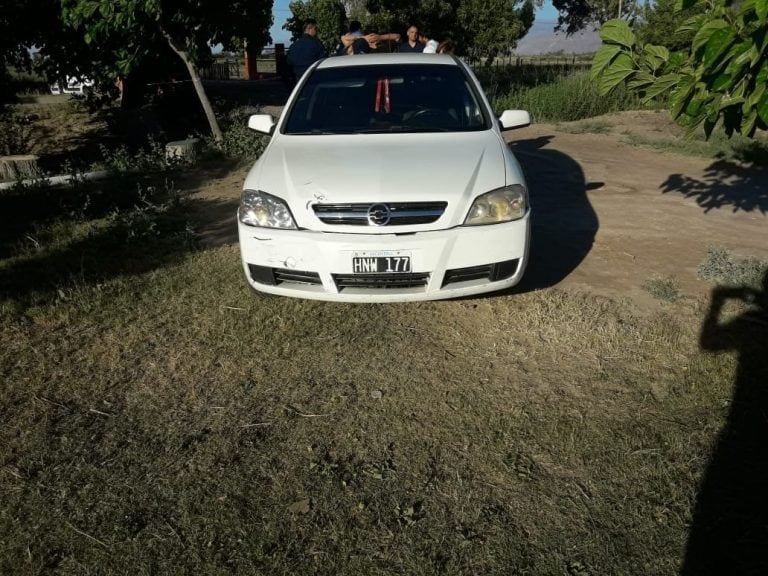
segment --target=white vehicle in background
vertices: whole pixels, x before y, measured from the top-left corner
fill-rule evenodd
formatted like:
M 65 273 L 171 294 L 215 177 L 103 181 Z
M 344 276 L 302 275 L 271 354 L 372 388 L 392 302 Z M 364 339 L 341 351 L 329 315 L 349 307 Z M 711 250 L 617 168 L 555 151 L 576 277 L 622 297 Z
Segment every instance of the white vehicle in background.
M 95 84 L 93 80 L 86 77 L 82 77 L 66 76 L 64 80 L 55 82 L 50 85 L 51 94 L 76 94 L 80 95 L 85 94 L 88 90 L 93 88 Z
M 506 110 L 497 120 L 475 76 L 462 61 L 450 55 L 409 54 L 361 55 L 326 59 L 310 68 L 298 83 L 277 123 L 270 115 L 253 115 L 249 120 L 250 128 L 272 135 L 271 142 L 247 175 L 238 212 L 238 227 L 243 268 L 249 285 L 259 292 L 323 300 L 355 302 L 383 302 L 443 299 L 501 290 L 519 283 L 528 259 L 530 216 L 527 187 L 521 168 L 502 136 L 502 130 L 530 125 L 530 115 L 524 110 Z

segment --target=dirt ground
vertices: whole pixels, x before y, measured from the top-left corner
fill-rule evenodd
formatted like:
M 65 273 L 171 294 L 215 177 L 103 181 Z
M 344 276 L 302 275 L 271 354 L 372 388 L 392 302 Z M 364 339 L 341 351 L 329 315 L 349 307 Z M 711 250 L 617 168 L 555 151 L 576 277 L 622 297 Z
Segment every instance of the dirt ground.
M 697 269 L 711 246 L 726 248 L 737 255 L 768 257 L 768 169 L 635 147 L 625 142 L 615 130 L 605 134 L 567 133 L 567 125 L 540 124 L 509 133 L 506 138 L 526 171 L 533 210 L 532 253 L 522 290 L 558 286 L 613 297 L 626 297 L 640 305 L 654 307 L 660 305 L 642 287 L 649 279 L 672 279 L 678 284 L 684 297 L 695 297 L 707 293 L 711 286 L 697 277 Z M 237 242 L 234 215 L 247 166 L 210 180 L 194 194 L 209 201 L 206 213 L 199 215 L 198 230 L 207 244 L 217 245 Z M 600 120 L 618 127 L 624 125 L 646 135 L 669 134 L 669 119 L 660 112 L 627 112 L 604 117 Z

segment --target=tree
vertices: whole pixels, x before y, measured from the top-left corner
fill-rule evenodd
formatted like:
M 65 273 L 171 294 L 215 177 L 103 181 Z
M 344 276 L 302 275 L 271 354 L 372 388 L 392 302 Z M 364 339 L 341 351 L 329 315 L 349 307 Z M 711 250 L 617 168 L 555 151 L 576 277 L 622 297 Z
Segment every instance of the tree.
M 232 47 L 236 39 L 245 39 L 250 46 L 262 46 L 270 41 L 268 30 L 272 20 L 272 0 L 229 0 L 225 2 L 214 0 L 61 0 L 64 22 L 81 33 L 86 43 L 99 48 L 104 60 L 110 62 L 116 75 L 126 76 L 144 60 L 151 57 L 158 42 L 165 42 L 185 65 L 207 118 L 215 141 L 222 141 L 222 134 L 199 76 L 199 67 L 211 58 L 211 45 L 221 44 L 226 48 Z
M 684 51 L 689 47 L 695 31 L 690 30 L 678 31 L 683 24 L 692 17 L 704 11 L 704 6 L 700 4 L 684 10 L 675 10 L 676 0 L 656 0 L 653 5 L 647 0 L 641 20 L 636 27 L 636 32 L 639 40 L 645 44 L 653 44 L 666 47 L 671 51 Z
M 607 21 L 600 32 L 603 44 L 594 57 L 591 74 L 599 83 L 599 90 L 603 95 L 622 83 L 642 94 L 646 101 L 661 97 L 666 98 L 673 118 L 680 124 L 691 129 L 703 124 L 707 138 L 719 122 L 729 136 L 736 132 L 752 137 L 758 129 L 768 129 L 768 0 L 744 0 L 736 4 L 726 4 L 726 0 L 713 0 L 706 4 L 701 0 L 679 0 L 678 9 L 688 9 L 698 4 L 706 6 L 706 11 L 691 18 L 680 30 L 695 32 L 688 52 L 670 52 L 666 47 L 639 42 L 624 20 Z
M 507 0 L 464 0 L 459 6 L 457 12 L 459 26 L 472 41 L 472 46 L 484 53 L 490 62 L 495 55 L 509 50 L 515 47 L 518 40 L 527 33 L 534 21 L 534 8 L 532 3 L 524 2 L 520 8 L 516 8 L 514 3 Z
M 534 7 L 532 0 L 423 0 L 416 2 L 409 0 L 365 0 L 364 4 L 366 15 L 364 24 L 380 32 L 397 32 L 404 34 L 409 25 L 416 24 L 422 32 L 438 40 L 451 39 L 457 42 L 459 53 L 465 53 L 471 48 L 482 54 L 491 55 L 514 47 L 516 43 L 528 30 L 533 22 Z M 297 38 L 299 29 L 298 24 L 302 18 L 312 15 L 317 19 L 322 35 L 325 27 L 336 21 L 324 25 L 319 18 L 319 12 L 311 14 L 306 8 L 315 4 L 336 2 L 332 0 L 311 0 L 307 2 L 295 2 L 290 5 L 294 15 L 285 25 Z M 363 10 L 360 3 L 355 1 L 354 6 L 358 14 Z
M 636 0 L 553 0 L 553 5 L 558 12 L 558 23 L 555 29 L 565 31 L 568 36 L 590 26 L 598 28 L 604 23 L 613 18 L 630 18 L 636 13 Z
M 318 37 L 329 53 L 333 51 L 340 41 L 340 36 L 345 33 L 347 26 L 346 10 L 341 0 L 311 0 L 305 1 L 297 0 L 289 4 L 292 15 L 283 26 L 283 29 L 290 31 L 292 35 L 292 42 L 302 36 L 305 22 L 309 19 L 314 19 L 318 26 Z

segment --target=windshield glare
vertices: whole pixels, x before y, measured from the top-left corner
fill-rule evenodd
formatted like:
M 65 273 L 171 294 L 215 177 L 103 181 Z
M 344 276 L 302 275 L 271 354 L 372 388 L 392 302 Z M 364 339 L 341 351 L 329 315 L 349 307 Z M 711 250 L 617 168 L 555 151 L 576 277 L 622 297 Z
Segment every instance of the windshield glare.
M 400 65 L 356 66 L 316 70 L 303 86 L 291 110 L 284 130 L 285 134 L 393 133 L 412 132 L 452 132 L 486 130 L 491 126 L 479 98 L 463 71 L 457 66 L 435 65 L 399 64 Z

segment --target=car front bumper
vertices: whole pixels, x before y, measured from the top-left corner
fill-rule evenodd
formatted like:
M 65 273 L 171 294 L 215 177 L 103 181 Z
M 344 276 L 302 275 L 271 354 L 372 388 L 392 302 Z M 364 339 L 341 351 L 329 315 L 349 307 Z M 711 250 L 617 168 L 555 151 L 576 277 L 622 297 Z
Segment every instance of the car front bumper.
M 453 298 L 501 290 L 517 284 L 522 277 L 527 263 L 530 230 L 528 213 L 524 218 L 510 223 L 403 234 L 355 234 L 257 228 L 238 223 L 242 262 L 247 281 L 255 290 L 271 294 L 330 301 L 355 302 L 401 302 Z M 408 254 L 411 259 L 411 273 L 360 275 L 353 271 L 353 254 L 393 253 Z

